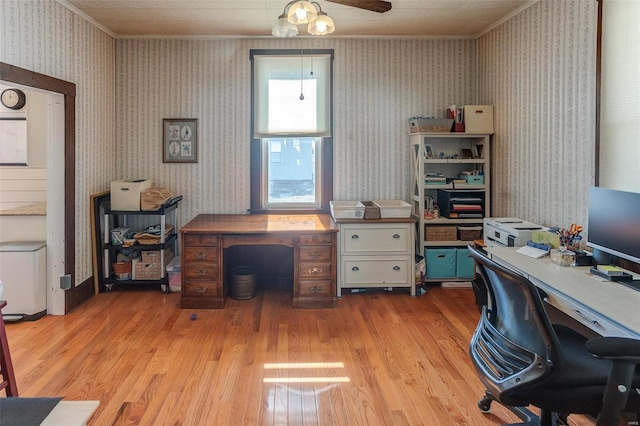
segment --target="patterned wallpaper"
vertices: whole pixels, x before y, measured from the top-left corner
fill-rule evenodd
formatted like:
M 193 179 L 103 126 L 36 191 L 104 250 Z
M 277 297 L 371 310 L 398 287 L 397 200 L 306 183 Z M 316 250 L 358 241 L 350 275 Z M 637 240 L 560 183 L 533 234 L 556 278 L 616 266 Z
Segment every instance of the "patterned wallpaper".
M 409 156 L 407 119 L 412 116 L 429 114 L 442 117 L 450 103 L 473 103 L 476 90 L 476 40 L 380 40 L 376 39 L 280 40 L 271 39 L 237 40 L 152 40 L 124 39 L 117 42 L 117 98 L 124 101 L 117 104 L 118 142 L 117 176 L 125 179 L 144 177 L 152 179 L 154 185 L 165 186 L 185 197 L 180 212 L 183 222 L 200 213 L 244 213 L 249 205 L 250 49 L 334 48 L 334 199 L 363 200 L 392 198 L 407 199 L 409 194 Z M 162 164 L 161 146 L 163 118 L 196 118 L 200 121 L 199 160 L 197 164 Z
M 107 183 L 115 178 L 114 164 L 116 163 L 115 134 L 116 127 L 114 102 L 115 88 L 115 42 L 113 38 L 53 0 L 0 0 L 0 61 L 75 83 L 76 87 L 76 164 L 66 166 L 76 168 L 76 284 L 92 276 L 92 266 L 89 200 L 89 195 L 109 188 Z
M 107 189 L 112 179 L 145 177 L 184 196 L 178 227 L 199 213 L 243 213 L 249 205 L 249 49 L 335 48 L 334 76 L 334 199 L 408 198 L 410 169 L 406 118 L 416 115 L 442 116 L 448 104 L 488 103 L 496 105 L 494 197 L 494 215 L 512 215 L 547 224 L 585 222 L 587 189 L 594 177 L 595 56 L 596 0 L 544 0 L 477 40 L 331 39 L 307 39 L 287 40 L 261 39 L 173 40 L 125 39 L 115 40 L 52 0 L 1 0 L 0 5 L 0 61 L 77 83 L 76 282 L 92 276 L 88 195 Z M 162 118 L 197 118 L 199 122 L 199 160 L 197 164 L 163 164 L 161 154 Z
M 586 224 L 588 215 L 588 188 L 595 180 L 595 77 L 597 5 L 596 0 L 545 0 L 538 3 L 480 38 L 478 42 L 479 93 L 480 101 L 496 105 L 496 131 L 493 148 L 493 215 L 519 217 L 549 226 L 556 225 L 567 227 L 573 222 Z

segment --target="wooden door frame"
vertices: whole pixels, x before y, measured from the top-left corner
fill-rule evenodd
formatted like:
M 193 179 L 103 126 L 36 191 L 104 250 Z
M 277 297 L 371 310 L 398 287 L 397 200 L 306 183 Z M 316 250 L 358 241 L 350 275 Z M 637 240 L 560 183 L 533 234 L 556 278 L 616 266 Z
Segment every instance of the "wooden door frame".
M 65 238 L 64 244 L 65 274 L 71 276 L 71 289 L 76 288 L 75 271 L 75 145 L 75 107 L 76 85 L 72 83 L 5 63 L 0 62 L 0 80 L 44 90 L 64 95 L 64 114 L 65 118 L 64 151 L 65 170 L 64 175 L 65 198 L 64 202 L 65 228 L 64 232 Z M 65 313 L 69 312 L 82 301 L 78 299 L 78 292 L 65 291 Z

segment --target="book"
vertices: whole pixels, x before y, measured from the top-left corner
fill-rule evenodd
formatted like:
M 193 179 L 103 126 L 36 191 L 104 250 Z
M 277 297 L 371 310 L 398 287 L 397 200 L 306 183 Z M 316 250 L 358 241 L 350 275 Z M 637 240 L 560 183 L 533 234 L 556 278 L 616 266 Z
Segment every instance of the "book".
M 480 211 L 482 210 L 482 206 L 473 204 L 452 204 L 452 209 L 456 211 L 462 210 L 469 211 Z
M 620 275 L 621 276 L 626 274 L 623 270 L 615 266 L 609 265 L 597 265 L 597 269 L 601 272 L 605 273 L 610 276 L 616 276 Z

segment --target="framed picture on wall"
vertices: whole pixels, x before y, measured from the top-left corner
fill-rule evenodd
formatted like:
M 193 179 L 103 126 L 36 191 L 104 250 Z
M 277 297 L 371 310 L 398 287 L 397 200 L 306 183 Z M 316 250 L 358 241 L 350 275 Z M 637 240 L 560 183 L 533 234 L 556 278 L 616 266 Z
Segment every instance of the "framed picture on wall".
M 163 119 L 163 162 L 168 163 L 197 163 L 197 119 Z

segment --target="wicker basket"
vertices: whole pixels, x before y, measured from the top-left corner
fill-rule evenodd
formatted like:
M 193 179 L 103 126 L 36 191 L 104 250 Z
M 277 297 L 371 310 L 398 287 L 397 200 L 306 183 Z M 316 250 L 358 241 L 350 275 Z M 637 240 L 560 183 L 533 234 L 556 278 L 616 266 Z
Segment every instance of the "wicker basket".
M 144 245 L 150 245 L 159 244 L 161 239 L 160 235 L 153 234 L 142 231 L 135 234 L 134 238 L 139 244 Z M 165 229 L 165 240 L 170 235 L 172 230 L 173 230 L 173 226 L 169 224 L 166 224 Z
M 471 241 L 481 239 L 482 235 L 482 227 L 480 226 L 472 227 L 468 227 L 458 226 L 458 239 L 465 241 Z
M 158 280 L 162 278 L 162 271 L 159 264 L 155 263 L 146 263 L 138 262 L 135 266 L 135 280 Z
M 361 202 L 365 207 L 364 215 L 364 219 L 380 219 L 380 208 L 376 204 L 371 201 L 361 201 Z
M 430 241 L 453 241 L 457 239 L 457 230 L 456 226 L 425 226 L 425 240 Z
M 141 210 L 146 211 L 152 211 L 159 210 L 163 205 L 171 200 L 173 196 L 170 190 L 166 188 L 150 188 L 142 191 L 141 194 Z

